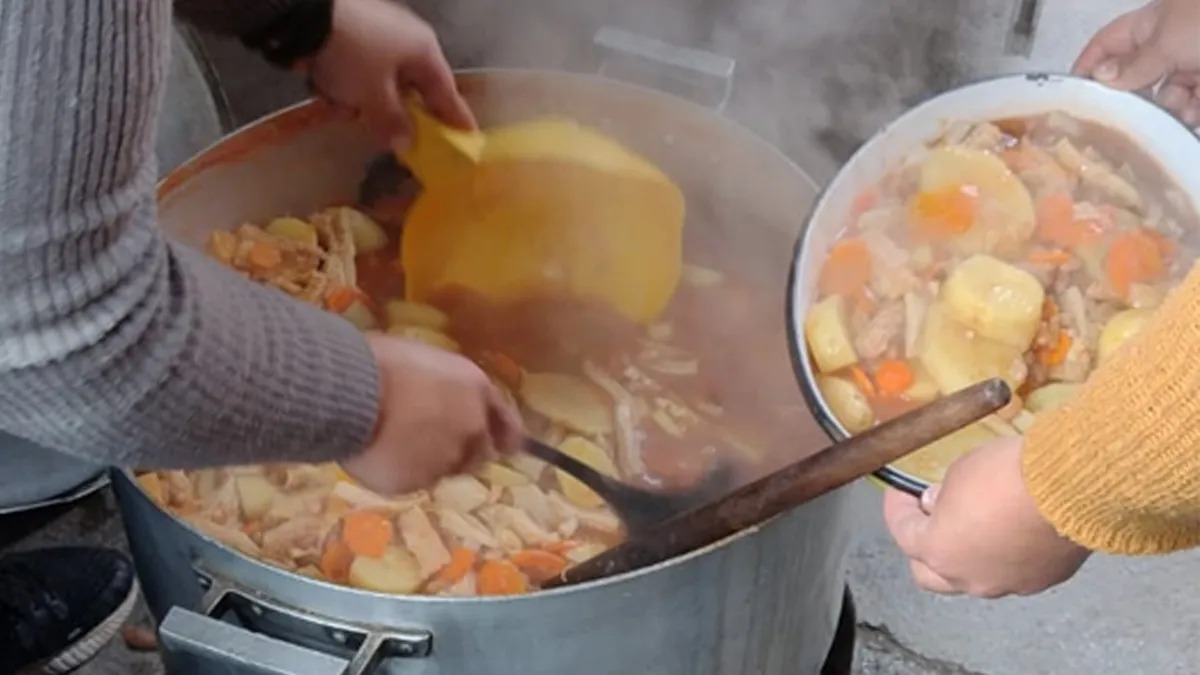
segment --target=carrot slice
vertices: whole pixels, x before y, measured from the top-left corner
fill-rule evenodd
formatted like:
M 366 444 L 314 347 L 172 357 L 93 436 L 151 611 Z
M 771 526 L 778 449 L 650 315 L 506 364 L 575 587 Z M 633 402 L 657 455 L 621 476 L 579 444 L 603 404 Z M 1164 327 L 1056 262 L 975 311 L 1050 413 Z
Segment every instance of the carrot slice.
M 911 387 L 915 379 L 915 375 L 912 368 L 905 361 L 892 359 L 881 362 L 875 371 L 875 384 L 879 394 L 883 396 L 892 397 L 901 395 Z
M 260 241 L 253 244 L 247 253 L 247 262 L 254 267 L 264 270 L 269 270 L 274 268 L 282 263 L 282 253 L 279 248 L 269 243 Z
M 456 547 L 450 550 L 451 560 L 435 574 L 434 579 L 438 582 L 448 586 L 458 582 L 474 568 L 477 556 L 476 552 L 466 547 Z
M 870 278 L 872 261 L 870 251 L 862 239 L 852 238 L 837 242 L 830 250 L 821 269 L 818 282 L 819 292 L 823 295 L 839 294 L 854 295 L 866 286 Z
M 1036 250 L 1030 253 L 1028 257 L 1029 262 L 1036 264 L 1057 267 L 1065 265 L 1071 261 L 1074 257 L 1069 253 L 1060 249 L 1054 249 L 1050 250 Z
M 481 565 L 477 578 L 477 590 L 480 595 L 489 596 L 514 595 L 523 593 L 528 590 L 528 583 L 525 577 L 513 563 L 503 560 L 488 560 Z
M 919 234 L 929 239 L 943 239 L 953 237 L 966 232 L 973 226 L 977 214 L 979 198 L 977 192 L 969 186 L 949 186 L 949 187 L 929 192 L 922 192 L 915 195 L 910 204 L 910 213 L 914 226 Z
M 1110 247 L 1105 263 L 1105 272 L 1113 289 L 1121 298 L 1127 298 L 1132 285 L 1136 283 L 1151 283 L 1162 280 L 1166 274 L 1166 266 L 1159 243 L 1151 236 L 1142 231 L 1132 231 L 1117 236 Z
M 1066 359 L 1072 345 L 1072 340 L 1069 334 L 1065 330 L 1061 330 L 1055 344 L 1049 348 L 1038 352 L 1039 359 L 1045 366 L 1054 366 L 1063 363 Z
M 567 566 L 567 560 L 562 556 L 545 550 L 535 549 L 529 549 L 515 553 L 511 558 L 512 562 L 534 582 L 540 583 L 559 576 Z
M 354 553 L 342 539 L 334 539 L 326 546 L 320 558 L 318 567 L 322 574 L 332 581 L 339 582 L 344 582 L 348 577 L 350 567 L 355 557 Z
M 569 551 L 579 546 L 579 542 L 568 540 L 562 540 L 564 541 L 552 542 L 543 545 L 542 549 L 558 555 L 564 555 Z
M 489 351 L 483 355 L 487 369 L 506 385 L 514 389 L 519 387 L 522 377 L 522 370 L 519 364 L 511 357 L 501 352 Z
M 868 188 L 857 194 L 852 202 L 850 212 L 851 218 L 855 220 L 864 213 L 876 207 L 880 200 L 880 194 L 878 188 Z
M 343 517 L 342 537 L 349 549 L 355 554 L 375 558 L 381 557 L 391 542 L 393 535 L 392 523 L 382 515 L 369 511 L 358 510 L 348 513 Z
M 1089 220 L 1076 220 L 1074 214 L 1074 203 L 1070 196 L 1064 193 L 1055 193 L 1040 198 L 1035 206 L 1037 234 L 1042 240 L 1061 247 L 1072 249 L 1096 240 L 1105 230 L 1100 223 Z
M 360 299 L 361 293 L 357 288 L 350 286 L 341 286 L 332 289 L 327 292 L 324 297 L 324 303 L 327 310 L 337 313 L 341 313 L 345 311 L 356 301 Z
M 858 388 L 870 399 L 876 398 L 877 394 L 875 386 L 870 377 L 862 368 L 855 366 L 851 366 L 849 370 L 853 381 Z

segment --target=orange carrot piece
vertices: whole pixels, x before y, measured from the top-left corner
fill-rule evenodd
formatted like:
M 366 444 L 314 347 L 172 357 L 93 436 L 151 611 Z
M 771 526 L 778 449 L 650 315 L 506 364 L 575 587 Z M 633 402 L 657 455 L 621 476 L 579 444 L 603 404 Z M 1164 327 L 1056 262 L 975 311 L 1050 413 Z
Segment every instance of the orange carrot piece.
M 1039 359 L 1045 366 L 1054 366 L 1063 363 L 1066 359 L 1072 345 L 1072 340 L 1069 334 L 1064 330 L 1060 330 L 1056 343 L 1049 348 L 1038 352 Z
M 1162 280 L 1166 274 L 1166 266 L 1159 243 L 1151 236 L 1142 231 L 1132 231 L 1117 236 L 1110 247 L 1105 262 L 1105 269 L 1108 280 L 1114 291 L 1122 298 L 1128 297 L 1131 286 L 1136 283 L 1151 283 Z
M 945 239 L 965 233 L 974 225 L 978 207 L 978 194 L 969 186 L 952 186 L 934 191 L 917 193 L 910 202 L 910 213 L 913 224 L 918 234 L 931 239 Z
M 477 557 L 475 550 L 464 547 L 456 547 L 450 550 L 451 560 L 435 574 L 434 579 L 438 582 L 447 586 L 457 583 L 474 568 Z
M 279 248 L 267 242 L 260 241 L 254 243 L 247 253 L 247 262 L 258 269 L 267 270 L 273 269 L 282 263 L 282 253 Z
M 325 548 L 320 558 L 318 567 L 322 574 L 332 581 L 339 582 L 344 582 L 348 577 L 350 567 L 355 557 L 354 553 L 342 539 L 333 539 Z
M 534 582 L 540 583 L 559 576 L 567 566 L 567 561 L 565 557 L 545 550 L 535 549 L 528 549 L 515 553 L 511 558 L 512 562 Z
M 571 540 L 562 540 L 564 541 L 552 542 L 543 545 L 542 548 L 547 551 L 559 555 L 564 555 L 569 551 L 579 546 L 579 543 Z
M 329 290 L 324 297 L 324 303 L 327 310 L 337 313 L 341 313 L 347 310 L 356 301 L 360 299 L 361 294 L 357 288 L 349 286 L 341 286 Z
M 391 542 L 393 535 L 393 530 L 391 522 L 383 516 L 371 511 L 360 510 L 348 513 L 343 517 L 342 526 L 342 537 L 349 549 L 355 554 L 375 558 L 381 557 Z
M 851 366 L 849 370 L 853 381 L 858 388 L 870 399 L 876 398 L 877 394 L 876 388 L 869 375 L 861 368 L 857 366 Z
M 880 396 L 891 397 L 899 396 L 909 389 L 915 380 L 915 375 L 910 365 L 902 360 L 892 359 L 881 362 L 875 371 L 875 385 Z
M 839 294 L 852 295 L 861 291 L 869 281 L 872 267 L 871 254 L 865 242 L 855 237 L 837 242 L 830 250 L 820 272 L 818 283 L 819 292 L 823 295 Z
M 1070 262 L 1073 258 L 1071 254 L 1061 249 L 1053 249 L 1051 250 L 1035 250 L 1028 255 L 1029 262 L 1036 264 L 1057 267 L 1063 266 Z
M 1074 214 L 1074 202 L 1068 194 L 1056 193 L 1040 198 L 1035 206 L 1037 235 L 1043 240 L 1060 247 L 1071 249 L 1095 241 L 1105 230 L 1100 223 L 1088 220 L 1076 220 Z
M 519 387 L 522 377 L 522 370 L 519 364 L 511 357 L 501 352 L 490 351 L 483 354 L 487 367 L 501 382 L 514 389 Z
M 528 583 L 525 577 L 513 563 L 503 560 L 488 560 L 481 565 L 477 578 L 477 590 L 480 595 L 489 596 L 516 595 L 528 591 Z
M 868 188 L 857 194 L 852 202 L 850 212 L 851 218 L 855 220 L 864 213 L 876 207 L 880 200 L 880 194 L 878 188 Z

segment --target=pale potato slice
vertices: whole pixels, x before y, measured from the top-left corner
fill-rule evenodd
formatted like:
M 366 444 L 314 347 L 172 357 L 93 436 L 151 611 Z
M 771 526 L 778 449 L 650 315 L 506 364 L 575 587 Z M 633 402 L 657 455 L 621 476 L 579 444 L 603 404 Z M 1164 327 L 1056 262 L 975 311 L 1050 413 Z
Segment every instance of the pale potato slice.
M 914 477 L 929 483 L 938 483 L 943 480 L 946 470 L 956 459 L 985 442 L 995 439 L 998 436 L 979 423 L 973 423 L 938 440 L 896 461 L 892 466 L 897 469 Z
M 831 373 L 855 364 L 858 360 L 849 328 L 846 305 L 843 296 L 834 294 L 812 306 L 805 319 L 805 335 L 808 346 L 818 370 L 824 373 Z
M 292 217 L 281 217 L 273 220 L 264 228 L 266 232 L 276 236 L 315 246 L 318 244 L 318 236 L 315 227 L 309 223 L 300 219 Z
M 537 413 L 576 431 L 587 434 L 611 433 L 613 427 L 613 415 L 612 406 L 593 385 L 586 380 L 568 375 L 552 373 L 526 373 L 521 380 L 519 394 L 524 404 Z
M 1045 297 L 1044 288 L 1032 274 L 989 255 L 977 254 L 959 263 L 949 274 L 940 289 L 941 303 L 947 315 L 983 337 L 1012 346 L 1023 351 L 1028 349 L 1039 329 Z
M 1027 370 L 1022 359 L 1022 350 L 972 334 L 971 330 L 949 317 L 942 308 L 942 303 L 935 303 L 927 314 L 920 340 L 919 360 L 936 383 L 943 395 L 948 395 L 971 385 L 993 377 L 1003 378 L 1015 392 L 1025 378 Z
M 381 249 L 388 243 L 388 238 L 384 229 L 367 215 L 355 209 L 347 207 L 335 207 L 336 214 L 341 217 L 348 228 L 354 243 L 356 254 L 372 253 Z
M 588 440 L 578 436 L 571 436 L 558 446 L 561 451 L 607 476 L 617 477 L 617 469 L 612 459 L 604 449 Z M 604 505 L 604 501 L 593 491 L 577 479 L 560 470 L 555 469 L 561 491 L 569 500 L 579 506 L 587 508 L 596 508 Z
M 423 581 L 419 566 L 414 556 L 405 549 L 390 546 L 380 558 L 357 556 L 349 568 L 348 581 L 351 586 L 376 592 L 396 594 L 407 594 L 416 591 Z
M 161 479 L 157 473 L 151 472 L 139 474 L 136 479 L 138 483 L 146 493 L 153 501 L 161 506 L 166 504 L 165 495 Z
M 953 246 L 962 253 L 976 253 L 980 252 L 1014 254 L 1033 235 L 1035 224 L 1035 213 L 1033 201 L 1026 187 L 1005 165 L 998 157 L 988 152 L 960 146 L 946 146 L 931 150 L 921 166 L 920 188 L 924 193 L 964 186 L 977 190 L 980 198 L 976 221 L 970 229 L 954 238 Z
M 397 336 L 416 341 L 450 352 L 459 352 L 461 348 L 457 341 L 447 335 L 436 330 L 421 326 L 403 325 L 394 325 L 387 330 L 388 334 Z
M 865 395 L 851 382 L 841 377 L 824 375 L 818 375 L 817 380 L 818 388 L 833 414 L 849 433 L 856 434 L 868 429 L 874 424 L 875 416 Z
M 904 393 L 904 399 L 923 404 L 931 402 L 939 397 L 940 393 L 939 387 L 926 368 L 918 361 L 914 361 L 909 364 L 913 368 L 914 378 L 913 382 Z
M 427 304 L 402 300 L 394 300 L 385 303 L 385 313 L 389 328 L 400 326 L 418 326 L 427 328 L 437 331 L 444 331 L 450 323 L 449 316 L 437 308 Z
M 504 488 L 526 485 L 532 482 L 528 476 L 503 464 L 494 461 L 484 464 L 476 473 L 477 477 L 493 486 Z
M 276 487 L 272 484 L 262 475 L 247 474 L 234 477 L 235 486 L 238 494 L 242 518 L 247 521 L 257 520 L 265 515 L 270 511 L 276 497 L 279 493 Z
M 1130 339 L 1142 330 L 1153 314 L 1150 309 L 1130 309 L 1118 313 L 1111 317 L 1103 329 L 1098 339 L 1098 357 L 1101 362 L 1106 360 Z
M 355 300 L 350 306 L 341 313 L 342 317 L 364 332 L 377 329 L 378 325 L 375 317 L 365 303 L 360 300 Z
M 1028 394 L 1025 399 L 1025 408 L 1032 413 L 1039 414 L 1056 409 L 1074 397 L 1083 385 L 1072 383 L 1054 382 L 1042 386 Z

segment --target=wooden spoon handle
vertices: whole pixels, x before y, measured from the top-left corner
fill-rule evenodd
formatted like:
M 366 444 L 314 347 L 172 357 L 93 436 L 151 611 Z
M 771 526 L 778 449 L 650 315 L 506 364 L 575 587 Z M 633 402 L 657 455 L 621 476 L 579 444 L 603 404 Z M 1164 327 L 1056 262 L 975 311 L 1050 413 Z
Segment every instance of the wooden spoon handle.
M 972 386 L 830 447 L 738 489 L 722 499 L 683 514 L 598 556 L 565 571 L 563 577 L 545 586 L 550 587 L 583 582 L 645 567 L 712 544 L 867 475 L 908 454 L 1003 407 L 1011 399 L 1011 392 L 1003 380 L 993 379 Z

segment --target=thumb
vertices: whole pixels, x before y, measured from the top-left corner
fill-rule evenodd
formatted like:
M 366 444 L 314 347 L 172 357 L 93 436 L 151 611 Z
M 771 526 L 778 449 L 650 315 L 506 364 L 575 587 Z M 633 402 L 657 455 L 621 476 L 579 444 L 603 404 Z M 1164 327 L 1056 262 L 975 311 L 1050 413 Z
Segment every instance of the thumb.
M 1134 91 L 1151 87 L 1171 72 L 1171 61 L 1157 46 L 1147 45 L 1123 65 L 1114 60 L 1108 61 L 1098 66 L 1094 73 L 1096 79 L 1114 88 L 1127 91 Z
M 923 512 L 917 499 L 896 490 L 889 489 L 885 493 L 883 503 L 883 515 L 886 526 L 901 551 L 909 558 L 920 560 L 930 518 Z

